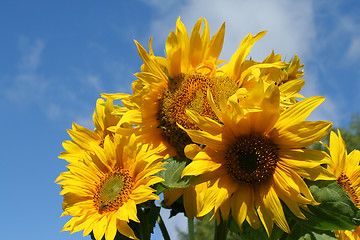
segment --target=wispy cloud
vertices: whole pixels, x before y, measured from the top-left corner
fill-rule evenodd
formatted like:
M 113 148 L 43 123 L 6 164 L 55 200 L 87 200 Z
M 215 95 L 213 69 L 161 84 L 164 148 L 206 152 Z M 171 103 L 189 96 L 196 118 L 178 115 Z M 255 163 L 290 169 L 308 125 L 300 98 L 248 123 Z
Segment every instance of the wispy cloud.
M 21 72 L 23 72 L 32 71 L 30 72 L 36 71 L 39 66 L 41 57 L 41 55 L 45 47 L 45 46 L 44 42 L 40 39 L 36 39 L 35 41 L 31 41 L 27 38 L 23 36 L 19 38 L 19 49 L 21 53 L 21 57 L 18 63 L 18 67 Z
M 79 92 L 77 88 L 70 89 L 63 84 L 64 79 L 54 75 L 50 76 L 42 68 L 43 55 L 46 45 L 42 39 L 32 39 L 25 37 L 20 37 L 18 43 L 19 57 L 17 61 L 17 71 L 6 75 L 1 75 L 0 79 L 7 83 L 4 88 L 0 90 L 0 94 L 7 100 L 10 101 L 19 108 L 26 107 L 30 105 L 36 106 L 42 114 L 48 118 L 54 120 L 60 117 L 70 117 L 75 120 L 84 118 L 84 114 L 70 108 L 64 109 L 63 104 L 69 103 L 69 105 L 79 106 L 79 109 L 88 110 L 90 120 L 92 115 L 91 106 L 95 106 L 95 101 L 92 105 L 81 100 L 79 96 Z M 98 91 L 101 87 L 101 80 L 97 75 L 88 74 L 83 80 L 82 86 Z M 79 87 L 79 89 L 84 89 L 84 87 Z
M 40 38 L 30 42 L 29 38 L 21 37 L 18 44 L 19 50 L 21 54 L 17 65 L 18 71 L 12 76 L 0 76 L 10 83 L 3 89 L 2 94 L 7 98 L 13 101 L 17 101 L 24 102 L 24 100 L 30 101 L 37 100 L 43 96 L 47 89 L 48 85 L 44 78 L 40 75 L 37 72 L 40 63 L 41 55 L 45 46 L 44 42 Z
M 214 34 L 223 22 L 226 21 L 226 34 L 222 57 L 227 60 L 237 48 L 243 38 L 250 32 L 254 34 L 260 31 L 268 30 L 268 34 L 260 41 L 256 44 L 251 52 L 251 56 L 258 58 L 263 58 L 273 50 L 290 58 L 295 54 L 299 54 L 303 57 L 307 57 L 312 49 L 312 42 L 316 36 L 312 3 L 311 1 L 303 1 L 299 2 L 279 0 L 269 2 L 265 0 L 255 1 L 242 1 L 232 0 L 219 2 L 214 0 L 209 1 L 205 0 L 199 0 L 197 1 L 189 1 L 186 5 L 170 10 L 167 15 L 153 21 L 151 30 L 156 37 L 153 42 L 159 39 L 164 39 L 175 26 L 175 20 L 179 15 L 187 27 L 191 28 L 197 19 L 202 16 L 207 18 L 211 28 L 212 34 Z M 155 4 L 160 1 L 151 1 Z

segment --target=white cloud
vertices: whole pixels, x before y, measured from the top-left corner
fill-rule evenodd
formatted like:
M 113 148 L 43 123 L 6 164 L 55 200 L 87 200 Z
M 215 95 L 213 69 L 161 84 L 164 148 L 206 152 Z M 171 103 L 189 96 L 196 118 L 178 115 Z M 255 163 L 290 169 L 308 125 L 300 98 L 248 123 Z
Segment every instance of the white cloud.
M 281 53 L 289 59 L 295 54 L 297 54 L 304 58 L 309 56 L 312 50 L 312 43 L 316 36 L 313 9 L 311 1 L 287 1 L 283 0 L 269 1 L 264 0 L 254 1 L 239 1 L 235 0 L 221 1 L 215 1 L 199 0 L 197 1 L 189 1 L 187 5 L 170 10 L 167 14 L 156 20 L 152 24 L 151 32 L 155 38 L 154 43 L 159 39 L 165 39 L 170 32 L 169 29 L 174 29 L 177 16 L 181 16 L 182 20 L 190 32 L 192 27 L 198 18 L 202 16 L 206 18 L 209 22 L 212 35 L 216 32 L 222 23 L 226 20 L 226 33 L 223 51 L 222 58 L 229 59 L 240 43 L 243 38 L 250 32 L 254 34 L 260 31 L 267 30 L 267 35 L 254 46 L 250 55 L 260 59 L 266 57 L 274 48 L 277 53 Z M 154 4 L 160 1 L 153 1 Z
M 86 84 L 88 84 L 94 88 L 96 89 L 94 90 L 100 91 L 101 87 L 101 81 L 99 76 L 93 75 L 91 74 L 87 76 L 85 82 L 86 80 Z
M 20 54 L 17 63 L 17 71 L 11 74 L 0 76 L 1 81 L 8 82 L 0 91 L 1 96 L 10 101 L 21 109 L 30 105 L 34 105 L 47 117 L 53 120 L 62 117 L 68 117 L 72 119 L 77 119 L 82 123 L 86 125 L 90 125 L 85 119 L 84 112 L 88 112 L 90 121 L 92 121 L 91 115 L 95 106 L 95 102 L 90 104 L 81 98 L 78 93 L 83 94 L 90 90 L 96 89 L 97 93 L 101 86 L 99 77 L 91 74 L 87 75 L 83 75 L 74 80 L 82 83 L 81 87 L 74 89 L 70 89 L 63 84 L 63 80 L 55 76 L 48 76 L 41 70 L 41 63 L 43 58 L 42 54 L 45 48 L 45 44 L 43 40 L 39 39 L 31 39 L 24 37 L 20 37 L 18 44 L 18 49 Z M 61 106 L 66 105 L 65 109 Z
M 32 101 L 36 101 L 40 99 L 44 94 L 48 87 L 48 84 L 41 74 L 40 76 L 37 72 L 41 59 L 41 55 L 45 46 L 44 42 L 39 39 L 32 41 L 24 37 L 20 37 L 18 45 L 20 53 L 20 56 L 17 65 L 18 69 L 17 73 L 13 76 L 1 77 L 6 78 L 10 78 L 10 84 L 3 88 L 2 92 L 4 96 L 13 101 L 23 102 L 24 103 Z
M 13 101 L 21 102 L 25 103 L 30 101 L 39 100 L 43 95 L 48 87 L 47 82 L 40 76 L 36 74 L 32 73 L 20 73 L 12 78 L 12 82 L 10 87 L 4 88 L 2 92 L 4 96 Z
M 40 61 L 41 55 L 45 47 L 45 45 L 43 41 L 39 39 L 36 40 L 32 42 L 27 38 L 23 37 L 22 36 L 19 40 L 19 49 L 21 53 L 21 57 L 19 61 L 18 66 L 20 71 L 36 71 L 40 63 Z
M 346 56 L 347 60 L 351 61 L 355 61 L 359 59 L 360 57 L 360 35 L 352 38 L 351 41 L 349 48 L 346 54 Z

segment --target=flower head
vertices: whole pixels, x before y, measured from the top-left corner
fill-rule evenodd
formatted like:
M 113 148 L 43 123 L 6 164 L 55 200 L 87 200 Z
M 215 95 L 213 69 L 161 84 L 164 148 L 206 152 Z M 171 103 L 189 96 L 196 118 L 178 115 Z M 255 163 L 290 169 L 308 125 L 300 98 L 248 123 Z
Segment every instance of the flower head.
M 148 145 L 138 145 L 134 134 L 130 136 L 123 136 L 115 134 L 112 141 L 109 136 L 105 137 L 104 146 L 102 147 L 96 144 L 90 143 L 93 153 L 85 152 L 83 161 L 73 162 L 67 166 L 69 171 L 61 173 L 56 181 L 61 185 L 62 189 L 61 194 L 64 198 L 63 208 L 64 212 L 61 216 L 68 215 L 73 217 L 64 227 L 63 231 L 68 231 L 75 232 L 84 230 L 84 236 L 92 232 L 96 240 L 101 240 L 104 235 L 106 240 L 113 240 L 118 230 L 123 235 L 136 240 L 135 232 L 128 226 L 129 220 L 139 222 L 136 205 L 151 200 L 159 199 L 150 186 L 164 180 L 161 178 L 152 175 L 163 169 L 162 166 L 161 157 L 156 154 L 159 149 L 149 149 Z
M 330 153 L 331 162 L 328 166 L 329 170 L 334 173 L 338 183 L 349 196 L 354 204 L 360 209 L 360 168 L 359 164 L 360 160 L 360 150 L 353 150 L 351 153 L 347 154 L 346 146 L 344 141 L 341 136 L 340 131 L 338 131 L 338 136 L 333 132 L 330 133 L 330 145 L 326 146 Z M 339 239 L 347 240 L 348 239 L 360 239 L 360 226 L 352 231 L 344 230 L 339 230 L 335 231 L 335 233 Z
M 91 145 L 92 144 L 103 146 L 105 137 L 109 135 L 111 140 L 114 133 L 109 131 L 108 128 L 112 126 L 116 126 L 119 121 L 121 117 L 127 110 L 126 108 L 115 107 L 111 99 L 106 101 L 106 102 L 102 99 L 98 99 L 96 104 L 96 108 L 93 115 L 93 121 L 95 125 L 95 130 L 90 130 L 79 125 L 73 122 L 72 129 L 68 130 L 69 135 L 72 137 L 73 141 L 64 141 L 63 146 L 66 151 L 62 152 L 59 157 L 66 160 L 71 163 L 72 162 L 83 159 L 83 154 L 86 152 L 93 152 Z M 117 108 L 119 112 L 122 108 L 122 113 L 117 115 L 113 115 L 112 112 L 116 110 Z
M 203 209 L 197 216 L 203 216 L 211 211 L 218 215 L 220 212 L 223 219 L 227 219 L 230 212 L 240 227 L 245 220 L 254 228 L 258 228 L 261 222 L 270 236 L 274 222 L 284 231 L 289 232 L 289 227 L 286 220 L 280 200 L 282 200 L 297 217 L 305 218 L 300 209 L 301 205 L 312 204 L 317 204 L 302 178 L 313 180 L 326 179 L 334 179 L 333 175 L 320 165 L 327 159 L 325 154 L 319 151 L 304 148 L 318 141 L 327 135 L 332 123 L 325 121 L 304 121 L 308 116 L 324 99 L 323 97 L 312 97 L 297 103 L 285 110 L 281 110 L 279 88 L 275 85 L 269 86 L 265 92 L 263 82 L 259 81 L 249 94 L 242 99 L 230 98 L 229 100 L 223 99 L 220 103 L 221 108 L 217 109 L 209 91 L 209 100 L 221 123 L 200 115 L 194 111 L 188 109 L 187 114 L 198 126 L 200 130 L 184 129 L 194 142 L 205 147 L 201 149 L 197 144 L 188 145 L 185 149 L 185 154 L 193 161 L 183 170 L 183 175 L 196 175 L 198 183 L 208 181 L 208 187 L 203 198 Z

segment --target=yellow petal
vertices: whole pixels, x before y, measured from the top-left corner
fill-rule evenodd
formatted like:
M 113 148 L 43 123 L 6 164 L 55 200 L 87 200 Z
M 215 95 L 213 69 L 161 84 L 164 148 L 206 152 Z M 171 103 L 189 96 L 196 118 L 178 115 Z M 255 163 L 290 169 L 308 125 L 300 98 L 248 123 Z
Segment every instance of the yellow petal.
M 221 167 L 221 164 L 213 161 L 201 160 L 197 160 L 192 162 L 184 168 L 182 175 L 182 176 L 193 175 L 197 176 L 205 173 L 214 171 Z
M 123 235 L 129 238 L 133 239 L 137 239 L 132 229 L 128 226 L 127 222 L 119 220 L 117 222 L 117 230 Z
M 325 137 L 328 133 L 333 123 L 326 121 L 312 121 L 306 122 L 306 121 L 288 127 L 284 129 L 278 129 L 274 128 L 269 134 L 270 138 L 273 142 L 281 147 L 297 148 L 301 148 L 309 146 L 317 142 Z
M 112 213 L 110 213 L 109 220 L 107 224 L 107 228 L 105 234 L 105 239 L 110 239 L 110 240 L 115 238 L 117 231 L 116 225 L 117 217 L 116 219 L 116 214 Z
M 340 132 L 338 130 L 338 136 L 333 132 L 330 133 L 330 146 L 329 144 L 330 150 L 330 154 L 333 161 L 332 168 L 334 172 L 335 176 L 339 177 L 344 171 L 345 165 L 347 164 L 346 162 L 347 152 L 345 143 L 341 136 Z
M 352 151 L 347 157 L 346 171 L 345 171 L 349 176 L 349 177 L 351 176 L 350 173 L 354 172 L 355 169 L 359 168 L 360 155 L 360 151 L 355 149 L 355 150 Z
M 145 66 L 149 69 L 149 73 L 150 72 L 157 76 L 161 76 L 162 79 L 166 80 L 167 78 L 167 77 L 164 73 L 159 65 L 152 59 L 150 57 L 147 53 L 145 49 L 135 40 L 135 44 L 136 43 L 139 55 L 143 61 Z
M 260 197 L 262 200 L 260 203 L 260 211 L 262 207 L 263 208 L 261 212 L 265 212 L 263 213 L 270 216 L 266 216 L 268 217 L 263 216 L 261 217 L 263 221 L 265 229 L 266 229 L 269 237 L 271 234 L 273 224 L 272 221 L 274 221 L 277 225 L 280 228 L 284 231 L 288 233 L 290 232 L 290 230 L 285 217 L 281 203 L 272 185 L 273 185 L 271 182 L 269 187 L 265 186 L 260 186 Z
M 94 224 L 93 229 L 93 233 L 96 240 L 101 240 L 104 234 L 105 234 L 106 224 L 108 221 L 108 219 L 106 215 L 103 215 L 101 219 Z
M 101 93 L 100 96 L 106 99 L 110 100 L 125 99 L 126 99 L 131 96 L 130 94 L 120 93 Z
M 186 113 L 189 118 L 194 122 L 195 122 L 200 129 L 207 132 L 212 135 L 218 135 L 222 133 L 222 125 L 215 121 L 209 118 L 201 116 L 200 114 L 195 111 L 190 110 L 186 110 Z
M 203 55 L 203 53 L 202 49 L 203 45 L 202 40 L 200 34 L 203 18 L 199 18 L 199 19 L 194 26 L 190 35 L 190 46 L 189 59 L 191 60 L 191 64 L 192 66 L 196 66 L 201 63 Z
M 275 126 L 275 128 L 280 129 L 286 128 L 292 125 L 294 125 L 303 121 L 309 116 L 312 111 L 322 103 L 325 99 L 324 97 L 319 96 L 315 96 L 313 97 L 307 98 L 295 104 L 283 112 L 280 116 L 278 121 Z
M 223 44 L 225 32 L 225 24 L 224 22 L 218 31 L 211 39 L 204 58 L 209 60 L 212 61 L 216 61 L 218 58 L 221 52 Z
M 254 208 L 253 201 L 254 201 L 253 196 L 253 191 L 250 185 L 246 184 L 239 184 L 237 191 L 234 194 L 231 199 L 231 209 L 232 215 L 234 218 L 239 227 L 241 227 L 243 223 L 247 216 L 248 210 Z
M 278 153 L 281 160 L 281 164 L 290 168 L 297 172 L 300 176 L 304 177 L 313 181 L 318 180 L 334 180 L 335 176 L 328 170 L 319 164 L 324 164 L 327 159 L 326 155 L 322 152 L 316 150 L 308 149 L 295 149 L 291 150 L 284 151 L 282 150 Z
M 240 67 L 245 60 L 250 51 L 250 50 L 256 41 L 262 38 L 266 33 L 265 31 L 257 34 L 253 37 L 252 36 L 250 32 L 245 38 L 244 38 L 240 44 L 239 48 L 237 50 L 233 55 L 230 60 L 227 67 L 227 72 L 226 74 L 231 78 L 235 80 L 235 81 L 240 78 L 240 74 L 241 74 L 240 70 L 241 68 Z

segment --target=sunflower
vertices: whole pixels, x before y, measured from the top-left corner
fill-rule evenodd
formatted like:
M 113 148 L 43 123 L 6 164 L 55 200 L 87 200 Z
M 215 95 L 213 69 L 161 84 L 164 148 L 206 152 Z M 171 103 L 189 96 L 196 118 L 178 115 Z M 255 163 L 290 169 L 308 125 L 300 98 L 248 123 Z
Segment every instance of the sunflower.
M 207 99 L 207 90 L 209 89 L 215 99 L 215 103 L 219 108 L 219 99 L 223 97 L 227 98 L 235 94 L 244 83 L 254 81 L 260 77 L 261 69 L 269 69 L 273 68 L 280 69 L 288 66 L 277 58 L 267 62 L 261 63 L 246 59 L 254 43 L 263 37 L 266 32 L 261 32 L 255 35 L 250 34 L 243 39 L 238 49 L 227 64 L 223 68 L 218 67 L 226 61 L 218 60 L 222 49 L 225 31 L 225 23 L 221 26 L 217 33 L 210 38 L 209 26 L 206 19 L 200 18 L 196 23 L 189 36 L 186 28 L 179 18 L 176 24 L 176 31 L 171 32 L 166 41 L 166 58 L 155 56 L 151 46 L 152 38 L 149 43 L 149 53 L 136 41 L 138 52 L 144 63 L 141 68 L 141 72 L 134 75 L 138 78 L 133 84 L 133 90 L 134 94 L 126 99 L 127 103 L 137 107 L 130 109 L 117 124 L 129 123 L 138 126 L 134 130 L 140 135 L 140 139 L 154 146 L 165 146 L 166 150 L 162 153 L 165 159 L 169 156 L 177 156 L 183 159 L 185 146 L 192 143 L 191 139 L 184 130 L 178 127 L 177 123 L 188 129 L 198 129 L 197 125 L 186 115 L 185 109 L 191 109 L 204 116 L 220 122 Z M 186 213 L 191 219 L 197 210 L 193 207 L 198 200 L 190 198 L 196 195 L 195 186 L 183 189 L 164 191 L 164 197 L 166 205 L 170 204 L 183 194 Z M 117 127 L 117 132 L 123 132 L 123 128 Z M 203 21 L 204 26 L 202 31 Z
M 264 80 L 264 84 L 265 83 L 269 86 L 275 84 L 279 86 L 280 96 L 280 105 L 282 109 L 286 109 L 292 105 L 297 102 L 296 98 L 305 98 L 299 94 L 300 91 L 305 84 L 305 80 L 303 79 L 304 71 L 299 69 L 302 69 L 304 65 L 300 63 L 300 59 L 295 55 L 291 61 L 283 68 L 270 68 L 262 69 L 261 73 L 259 78 Z M 281 61 L 281 55 L 279 54 L 275 55 L 273 51 L 262 63 L 275 63 Z
M 334 232 L 337 239 L 342 240 L 359 240 L 360 238 L 360 226 L 351 231 L 347 230 L 335 230 Z
M 139 108 L 128 111 L 119 123 L 128 122 L 139 126 L 142 138 L 147 142 L 151 142 L 154 146 L 165 145 L 167 148 L 166 155 L 184 157 L 184 147 L 192 142 L 190 138 L 177 124 L 179 124 L 187 129 L 197 129 L 196 124 L 189 119 L 185 112 L 186 108 L 194 110 L 203 116 L 218 120 L 216 115 L 207 100 L 207 89 L 209 88 L 217 104 L 220 97 L 229 97 L 237 92 L 243 82 L 256 77 L 260 75 L 259 68 L 283 68 L 287 65 L 280 61 L 269 63 L 259 63 L 249 60 L 245 60 L 255 42 L 264 36 L 266 32 L 260 32 L 254 36 L 250 34 L 244 39 L 226 67 L 219 69 L 219 65 L 226 61 L 217 60 L 221 52 L 224 39 L 225 25 L 223 24 L 215 35 L 210 39 L 209 27 L 206 19 L 200 18 L 196 23 L 189 37 L 185 27 L 179 18 L 176 25 L 176 32 L 172 31 L 166 41 L 166 58 L 156 57 L 153 52 L 150 40 L 150 49 L 149 53 L 136 41 L 138 52 L 144 63 L 140 73 L 135 74 L 138 79 L 135 84 L 138 88 L 134 94 L 135 101 Z M 201 32 L 203 20 L 205 26 Z M 139 95 L 141 99 L 139 104 Z
M 65 159 L 69 162 L 73 162 L 83 158 L 84 152 L 93 152 L 91 144 L 95 144 L 103 147 L 104 140 L 107 135 L 113 136 L 113 133 L 107 129 L 111 126 L 116 126 L 119 121 L 120 117 L 128 110 L 125 108 L 115 107 L 112 100 L 107 100 L 106 102 L 102 99 L 98 99 L 96 103 L 96 108 L 93 115 L 93 121 L 95 125 L 95 130 L 90 130 L 75 123 L 72 124 L 72 129 L 68 129 L 69 134 L 73 140 L 71 141 L 64 141 L 63 146 L 66 151 L 62 152 L 59 158 Z M 120 109 L 116 111 L 123 111 L 116 116 L 111 113 L 116 109 Z
M 327 135 L 332 123 L 325 121 L 304 121 L 308 116 L 324 99 L 323 97 L 310 97 L 295 104 L 281 112 L 279 90 L 276 85 L 269 86 L 265 92 L 263 82 L 259 81 L 252 91 L 243 99 L 230 98 L 227 102 L 225 98 L 220 104 L 221 108 L 217 109 L 209 91 L 209 102 L 221 123 L 200 115 L 191 109 L 187 111 L 188 116 L 196 123 L 200 130 L 184 129 L 196 144 L 188 145 L 185 149 L 185 153 L 192 161 L 183 171 L 183 176 L 190 175 L 199 176 L 195 182 L 208 182 L 208 187 L 203 197 L 202 209 L 198 214 L 199 218 L 212 211 L 226 220 L 231 212 L 232 216 L 240 227 L 245 220 L 255 229 L 259 227 L 261 221 L 270 237 L 274 222 L 285 232 L 289 232 L 289 227 L 286 220 L 280 200 L 282 200 L 297 217 L 305 218 L 299 207 L 308 204 L 317 204 L 302 177 L 312 180 L 327 179 L 334 179 L 333 175 L 320 165 L 327 160 L 325 154 L 320 151 L 303 148 L 318 141 Z
M 162 167 L 161 156 L 156 154 L 159 149 L 149 149 L 148 145 L 138 145 L 134 134 L 130 136 L 123 136 L 115 134 L 112 141 L 109 135 L 105 137 L 104 146 L 101 147 L 97 144 L 90 144 L 93 154 L 85 152 L 83 161 L 72 163 L 67 166 L 69 171 L 61 173 L 56 181 L 60 184 L 62 189 L 61 194 L 64 198 L 63 208 L 64 212 L 62 216 L 69 215 L 73 217 L 64 225 L 63 231 L 71 231 L 71 233 L 83 230 L 84 237 L 92 232 L 96 240 L 101 240 L 104 235 L 106 240 L 113 240 L 118 230 L 123 235 L 136 240 L 134 232 L 128 225 L 129 221 L 139 222 L 137 215 L 137 205 L 145 202 L 151 200 L 159 199 L 150 186 L 164 180 L 162 178 L 152 175 L 163 169 Z
M 359 164 L 360 160 L 360 150 L 354 150 L 349 154 L 347 154 L 346 146 L 344 141 L 341 136 L 340 132 L 339 130 L 337 135 L 333 132 L 330 133 L 330 146 L 325 145 L 329 150 L 332 161 L 328 166 L 329 170 L 334 173 L 338 183 L 344 190 L 349 196 L 354 204 L 360 209 L 360 168 Z M 360 227 L 356 227 L 353 231 L 343 230 L 339 231 L 335 231 L 336 236 L 340 239 L 360 239 Z

